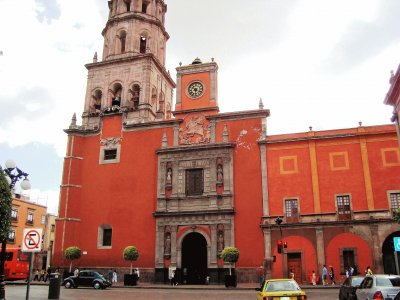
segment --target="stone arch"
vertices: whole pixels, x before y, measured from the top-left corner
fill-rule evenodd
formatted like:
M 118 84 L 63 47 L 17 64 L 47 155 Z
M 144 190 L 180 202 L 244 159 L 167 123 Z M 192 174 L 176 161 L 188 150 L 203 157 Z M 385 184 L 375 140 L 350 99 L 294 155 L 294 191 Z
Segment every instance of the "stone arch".
M 165 111 L 165 96 L 164 92 L 160 91 L 162 92 L 159 93 L 158 106 L 157 112 L 161 112 L 164 113 Z
M 140 101 L 141 97 L 141 93 L 142 89 L 140 82 L 136 81 L 135 81 L 131 83 L 128 91 L 128 95 L 129 107 L 131 110 L 135 110 L 139 108 Z
M 108 92 L 108 101 L 109 105 L 113 106 L 115 105 L 120 106 L 122 102 L 122 98 L 123 86 L 121 81 L 117 80 L 110 84 Z
M 396 264 L 395 254 L 396 252 L 397 257 L 397 261 L 399 264 L 400 258 L 400 253 L 395 251 L 395 247 L 393 238 L 395 237 L 399 237 L 400 239 L 400 231 L 398 227 L 397 226 L 397 230 L 394 230 L 386 235 L 382 235 L 382 245 L 380 249 L 380 250 L 382 257 L 383 272 L 386 274 L 396 274 L 396 268 L 395 264 Z
M 157 90 L 155 86 L 152 87 L 151 96 L 151 104 L 152 106 L 156 106 L 157 98 Z
M 100 113 L 102 106 L 103 96 L 103 92 L 101 88 L 97 87 L 93 89 L 91 93 L 90 106 L 90 113 L 92 114 L 96 114 Z
M 118 32 L 117 37 L 117 41 L 116 43 L 117 47 L 116 52 L 119 54 L 125 53 L 126 49 L 126 43 L 127 33 L 125 29 L 120 29 Z
M 142 30 L 139 37 L 139 52 L 143 54 L 144 54 L 147 52 L 147 48 L 149 48 L 149 44 L 150 36 L 149 32 L 146 30 Z
M 373 265 L 373 254 L 370 245 L 367 240 L 354 233 L 349 232 L 345 233 L 341 233 L 334 236 L 327 245 L 325 250 L 326 264 L 332 265 L 337 274 L 344 273 L 349 266 L 353 267 L 357 273 L 357 271 L 364 270 L 367 265 Z

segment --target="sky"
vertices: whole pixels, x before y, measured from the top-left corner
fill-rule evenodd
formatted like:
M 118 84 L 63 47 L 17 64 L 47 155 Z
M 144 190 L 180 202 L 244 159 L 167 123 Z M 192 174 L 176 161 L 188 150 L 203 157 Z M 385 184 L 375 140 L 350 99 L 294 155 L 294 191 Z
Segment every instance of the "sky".
M 267 121 L 268 135 L 308 131 L 310 126 L 315 130 L 324 130 L 357 127 L 360 121 L 364 126 L 389 124 L 393 109 L 383 104 L 389 86 L 390 70 L 396 70 L 400 62 L 400 1 L 396 0 L 203 0 L 164 0 L 168 6 L 166 17 L 166 29 L 170 36 L 167 46 L 166 67 L 176 79 L 176 66 L 189 64 L 198 56 L 204 63 L 214 58 L 219 67 L 218 101 L 221 112 L 226 112 L 257 109 L 260 97 L 271 114 Z M 23 0 L 0 0 L 0 106 L 0 166 L 8 159 L 14 160 L 19 168 L 28 173 L 32 188 L 28 193 L 31 200 L 48 207 L 48 213 L 57 214 L 63 160 L 68 136 L 62 131 L 69 126 L 73 112 L 77 113 L 79 123 L 83 109 L 86 87 L 87 71 L 84 65 L 91 62 L 95 52 L 101 57 L 103 42 L 102 32 L 108 16 L 107 0 Z

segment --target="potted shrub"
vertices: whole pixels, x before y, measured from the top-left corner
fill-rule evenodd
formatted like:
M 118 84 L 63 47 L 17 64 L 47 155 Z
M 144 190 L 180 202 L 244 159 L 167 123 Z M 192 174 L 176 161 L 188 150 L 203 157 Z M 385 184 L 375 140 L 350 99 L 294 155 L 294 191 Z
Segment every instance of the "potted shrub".
M 123 250 L 123 254 L 124 260 L 129 261 L 131 262 L 130 265 L 130 274 L 125 274 L 124 277 L 124 285 L 136 285 L 137 283 L 138 277 L 137 273 L 133 274 L 132 263 L 133 261 L 137 260 L 139 256 L 139 252 L 135 246 L 128 246 Z
M 69 273 L 68 274 L 64 274 L 64 278 L 72 275 L 72 264 L 73 260 L 79 259 L 81 256 L 81 250 L 79 247 L 75 246 L 67 247 L 64 253 L 65 258 L 70 261 Z
M 229 275 L 225 275 L 225 286 L 228 287 L 230 286 L 235 287 L 237 286 L 237 279 L 235 274 L 232 274 L 232 272 L 231 268 L 233 264 L 237 262 L 239 258 L 239 254 L 240 254 L 238 249 L 234 247 L 225 247 L 221 253 L 221 258 L 225 263 L 229 263 Z

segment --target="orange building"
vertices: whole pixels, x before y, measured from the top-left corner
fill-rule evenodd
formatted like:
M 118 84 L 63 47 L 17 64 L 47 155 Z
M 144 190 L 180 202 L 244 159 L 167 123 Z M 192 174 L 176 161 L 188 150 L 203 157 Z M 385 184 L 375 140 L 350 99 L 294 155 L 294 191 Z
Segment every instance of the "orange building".
M 11 226 L 8 240 L 7 241 L 7 248 L 22 248 L 23 232 L 25 228 L 42 228 L 43 232 L 43 236 L 42 239 L 44 239 L 47 217 L 47 207 L 30 201 L 20 194 L 16 194 L 12 199 Z M 42 269 L 42 268 L 46 269 L 47 250 L 42 247 L 42 251 L 35 254 L 35 260 L 33 268 Z
M 236 265 L 236 273 L 240 282 L 256 282 L 260 264 L 268 277 L 288 276 L 288 270 L 293 269 L 296 279 L 306 282 L 313 269 L 319 274 L 323 264 L 332 265 L 338 274 L 350 266 L 357 267 L 361 272 L 368 264 L 377 272 L 392 272 L 393 266 L 392 237 L 400 234 L 392 218 L 392 210 L 400 206 L 400 178 L 392 176 L 400 171 L 400 156 L 394 125 L 353 128 L 349 129 L 270 136 L 266 134 L 268 110 L 264 108 L 261 99 L 256 110 L 220 113 L 218 106 L 218 65 L 215 61 L 206 62 L 196 59 L 190 64 L 177 67 L 176 85 L 164 67 L 166 42 L 169 37 L 164 27 L 164 18 L 167 8 L 163 0 L 147 1 L 109 1 L 110 15 L 103 33 L 104 38 L 103 59 L 86 65 L 89 73 L 82 123 L 78 126 L 75 115 L 67 131 L 68 139 L 60 195 L 59 217 L 56 222 L 53 266 L 67 267 L 70 263 L 63 258 L 63 251 L 70 246 L 78 246 L 84 255 L 73 264 L 83 268 L 114 269 L 127 273 L 130 263 L 123 260 L 122 250 L 131 244 L 138 248 L 140 256 L 134 267 L 140 267 L 141 281 L 167 282 L 169 268 L 176 268 L 178 280 L 184 283 L 204 283 L 208 275 L 212 284 L 221 282 L 228 266 L 219 258 L 223 247 L 234 246 L 240 250 L 240 258 Z M 276 252 L 279 239 L 288 244 L 281 255 Z M 175 108 L 172 112 L 172 94 L 176 87 Z M 274 222 L 278 216 L 284 221 L 279 226 Z

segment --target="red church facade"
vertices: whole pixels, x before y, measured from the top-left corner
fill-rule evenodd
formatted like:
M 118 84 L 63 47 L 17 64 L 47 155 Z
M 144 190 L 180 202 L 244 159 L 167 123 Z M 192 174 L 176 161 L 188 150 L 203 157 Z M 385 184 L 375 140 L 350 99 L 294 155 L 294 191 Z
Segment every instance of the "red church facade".
M 266 134 L 269 110 L 264 109 L 261 99 L 256 110 L 220 113 L 218 106 L 218 66 L 216 62 L 203 62 L 197 58 L 191 64 L 177 67 L 176 85 L 165 69 L 165 46 L 169 37 L 164 27 L 165 4 L 163 0 L 143 1 L 109 1 L 110 13 L 104 32 L 103 61 L 98 61 L 96 55 L 92 63 L 86 66 L 89 72 L 82 124 L 77 125 L 75 116 L 67 130 L 68 144 L 64 164 L 54 250 L 54 266 L 66 267 L 70 264 L 62 256 L 68 246 L 78 246 L 84 253 L 74 264 L 82 268 L 116 269 L 123 274 L 130 264 L 123 260 L 122 250 L 131 244 L 138 248 L 140 256 L 134 267 L 140 267 L 141 280 L 152 282 L 166 282 L 168 268 L 176 268 L 179 280 L 189 283 L 204 283 L 207 275 L 213 283 L 222 282 L 227 267 L 219 257 L 223 247 L 234 246 L 240 250 L 240 258 L 236 265 L 238 280 L 242 282 L 257 282 L 257 269 L 261 266 L 268 277 L 288 276 L 288 270 L 293 269 L 297 280 L 306 282 L 313 269 L 319 274 L 323 264 L 332 265 L 339 274 L 350 265 L 362 270 L 369 264 L 377 272 L 393 272 L 394 262 L 391 238 L 400 235 L 397 224 L 392 221 L 392 210 L 400 206 L 400 179 L 397 175 L 400 169 L 400 157 L 395 126 L 388 125 L 332 130 L 270 136 Z M 280 239 L 289 245 L 280 255 L 276 246 Z M 278 226 L 274 220 L 279 217 L 284 221 Z M 175 87 L 176 97 L 174 107 L 172 101 Z

